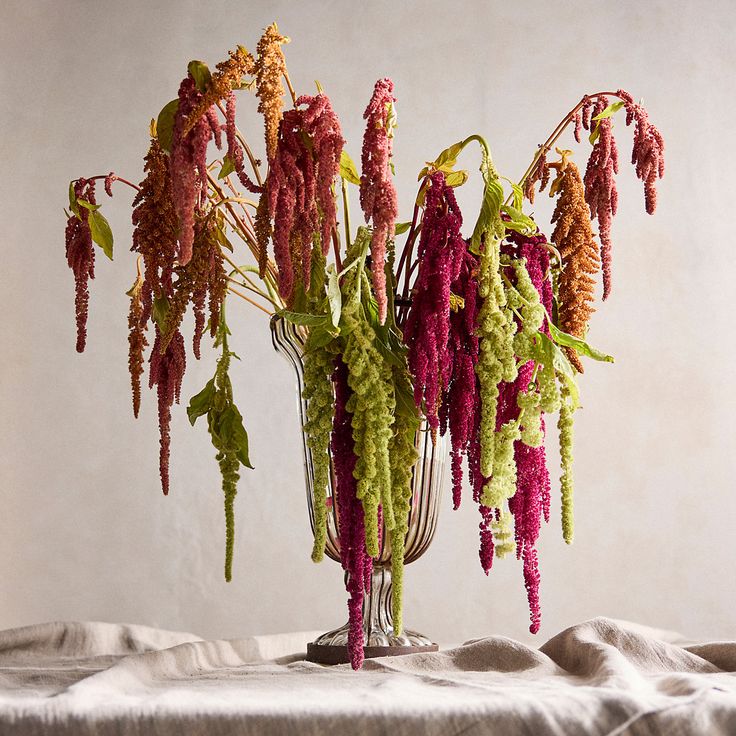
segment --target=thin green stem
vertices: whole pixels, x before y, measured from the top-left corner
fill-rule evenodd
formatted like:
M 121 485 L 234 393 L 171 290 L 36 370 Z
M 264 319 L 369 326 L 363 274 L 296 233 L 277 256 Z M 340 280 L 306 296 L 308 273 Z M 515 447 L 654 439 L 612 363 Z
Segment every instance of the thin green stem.
M 349 249 L 352 241 L 351 238 L 351 230 L 347 183 L 345 179 L 341 177 L 341 186 L 343 202 L 344 223 L 346 242 L 346 253 Z

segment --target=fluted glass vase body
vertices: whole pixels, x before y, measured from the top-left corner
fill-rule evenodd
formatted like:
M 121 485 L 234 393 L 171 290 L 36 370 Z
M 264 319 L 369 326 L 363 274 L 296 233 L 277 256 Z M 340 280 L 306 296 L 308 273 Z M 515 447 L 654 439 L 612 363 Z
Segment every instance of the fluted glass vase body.
M 433 444 L 424 421 L 416 433 L 416 445 L 419 458 L 413 470 L 411 504 L 405 541 L 405 564 L 410 563 L 420 557 L 429 546 L 436 531 L 446 463 L 446 445 L 443 437 Z M 390 536 L 383 527 L 381 534 L 380 554 L 374 560 L 370 591 L 366 593 L 363 606 L 363 616 L 366 656 L 381 656 L 437 649 L 431 640 L 419 633 L 406 629 L 398 636 L 394 635 L 391 608 L 391 549 Z M 305 336 L 302 329 L 276 315 L 271 321 L 272 338 L 275 349 L 291 363 L 296 373 L 299 422 L 302 427 L 306 418 L 306 401 L 302 398 L 303 384 L 303 365 L 302 360 Z M 319 661 L 346 661 L 347 623 L 339 628 L 322 635 L 310 647 L 310 658 Z M 339 508 L 336 500 L 334 471 L 330 459 L 330 479 L 328 484 L 326 501 L 328 505 L 326 555 L 340 563 L 340 546 L 338 518 Z M 302 431 L 302 446 L 304 461 L 307 507 L 311 526 L 314 532 L 314 515 L 313 506 L 314 480 L 312 455 Z

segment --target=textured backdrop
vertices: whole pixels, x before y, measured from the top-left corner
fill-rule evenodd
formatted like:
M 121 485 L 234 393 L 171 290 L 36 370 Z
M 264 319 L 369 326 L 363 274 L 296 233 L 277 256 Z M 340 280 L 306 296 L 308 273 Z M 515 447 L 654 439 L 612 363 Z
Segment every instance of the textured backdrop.
M 404 2 L 46 1 L 5 2 L 0 37 L 2 264 L 1 308 L 4 316 L 0 430 L 0 628 L 61 618 L 135 622 L 221 637 L 342 624 L 345 596 L 337 564 L 311 564 L 293 380 L 288 364 L 273 353 L 264 315 L 233 304 L 234 348 L 244 359 L 235 371 L 235 389 L 249 429 L 254 469 L 239 484 L 234 582 L 223 582 L 223 515 L 216 462 L 204 427 L 189 428 L 182 406 L 173 421 L 172 496 L 163 499 L 158 485 L 155 401 L 146 394 L 140 421 L 132 420 L 126 365 L 126 291 L 133 279 L 128 193 L 121 186 L 113 202 L 102 202 L 118 239 L 115 265 L 100 258 L 93 284 L 87 354 L 74 353 L 73 281 L 63 256 L 64 205 L 69 178 L 110 171 L 139 181 L 149 119 L 172 97 L 191 57 L 217 62 L 238 42 L 253 48 L 262 28 L 275 19 L 293 40 L 285 52 L 297 90 L 311 91 L 317 78 L 332 97 L 353 157 L 359 156 L 363 109 L 376 79 L 389 74 L 395 81 L 399 115 L 395 159 L 403 219 L 408 219 L 418 170 L 443 147 L 475 131 L 488 137 L 501 172 L 518 179 L 539 143 L 583 92 L 622 87 L 641 97 L 667 141 L 667 168 L 655 217 L 644 215 L 642 191 L 630 167 L 622 167 L 620 210 L 614 225 L 614 294 L 593 318 L 590 341 L 617 356 L 616 365 L 591 364 L 581 382 L 583 405 L 576 427 L 576 542 L 570 549 L 561 542 L 558 512 L 543 533 L 541 552 L 543 622 L 540 638 L 578 620 L 607 615 L 683 631 L 692 637 L 734 637 L 734 559 L 729 546 L 736 517 L 733 363 L 734 203 L 733 82 L 736 66 L 731 34 L 736 15 L 733 2 L 524 2 Z M 407 573 L 406 623 L 446 642 L 491 632 L 525 638 L 528 619 L 519 563 L 501 560 L 486 579 L 477 562 L 477 513 L 470 503 L 454 514 L 446 497 L 435 544 Z M 183 395 L 197 391 L 212 372 L 213 355 L 189 367 Z M 260 123 L 252 100 L 240 103 L 242 125 L 260 145 Z M 469 185 L 460 198 L 471 227 L 479 189 Z M 630 149 L 631 131 L 616 122 L 623 159 Z M 536 209 L 543 226 L 550 212 L 543 196 Z M 558 494 L 555 451 L 549 455 Z

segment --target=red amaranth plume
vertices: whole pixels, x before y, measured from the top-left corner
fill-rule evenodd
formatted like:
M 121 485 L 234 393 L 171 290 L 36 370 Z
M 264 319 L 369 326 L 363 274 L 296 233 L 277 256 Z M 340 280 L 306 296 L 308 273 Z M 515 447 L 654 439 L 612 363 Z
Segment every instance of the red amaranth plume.
M 544 444 L 533 448 L 520 441 L 515 441 L 514 451 L 517 474 L 516 494 L 509 500 L 509 509 L 514 516 L 515 539 L 517 547 L 517 557 L 523 558 L 523 569 L 531 620 L 530 631 L 537 634 L 541 619 L 539 600 L 539 585 L 538 558 L 535 546 L 540 532 L 542 518 L 549 520 L 550 484 Z M 545 278 L 549 268 L 549 252 L 545 246 L 546 239 L 543 234 L 527 237 L 515 233 L 508 238 L 518 246 L 517 255 L 526 260 L 526 268 L 544 306 L 551 315 L 552 308 L 552 290 L 550 280 Z M 526 390 L 534 372 L 534 362 L 530 361 L 520 367 L 518 376 L 514 384 L 505 384 L 508 394 L 505 405 L 510 412 L 504 419 L 518 417 L 517 395 Z M 549 336 L 549 327 L 545 321 L 542 331 Z M 542 433 L 546 432 L 542 417 Z
M 611 260 L 612 254 L 611 231 L 612 218 L 616 214 L 618 197 L 614 176 L 618 173 L 618 155 L 616 142 L 612 132 L 612 118 L 608 117 L 595 122 L 599 127 L 599 134 L 593 146 L 584 175 L 585 199 L 590 209 L 591 219 L 598 219 L 603 277 L 603 300 L 609 296 L 611 289 Z M 593 117 L 600 114 L 609 104 L 608 98 L 602 95 L 597 97 L 592 112 Z
M 408 348 L 408 365 L 414 379 L 414 396 L 416 404 L 424 412 L 433 433 L 439 429 L 439 410 L 444 393 L 447 389 L 453 368 L 450 347 L 451 284 L 459 278 L 467 246 L 460 233 L 462 217 L 451 187 L 447 186 L 443 172 L 436 172 L 431 176 L 425 199 L 425 208 L 418 251 L 419 265 L 417 278 L 413 289 L 414 297 L 404 330 L 404 338 Z
M 349 620 L 348 649 L 352 667 L 357 670 L 362 666 L 364 655 L 364 635 L 362 617 L 362 610 L 365 590 L 369 589 L 372 566 L 372 558 L 366 553 L 363 509 L 361 501 L 357 497 L 357 482 L 354 475 L 356 460 L 351 426 L 352 418 L 346 407 L 351 391 L 348 384 L 348 370 L 344 362 L 338 358 L 333 376 L 335 388 L 335 410 L 331 443 L 331 449 L 336 481 L 340 548 L 342 565 L 347 574 L 346 587 L 350 597 L 348 603 Z
M 225 127 L 227 144 L 227 154 L 241 183 L 245 188 L 254 193 L 261 193 L 263 189 L 251 180 L 245 170 L 243 149 L 237 138 L 237 131 L 235 119 L 236 113 L 236 98 L 235 93 L 231 91 L 227 98 L 225 115 L 226 119 Z M 216 144 L 219 146 L 216 137 Z
M 634 103 L 633 98 L 629 93 L 623 90 L 618 90 L 617 94 L 624 100 L 626 112 L 626 125 L 635 124 L 631 162 L 635 165 L 637 177 L 644 182 L 645 206 L 647 214 L 653 214 L 656 208 L 656 180 L 663 177 L 665 169 L 664 154 L 665 147 L 663 138 L 658 130 L 649 120 L 648 113 L 640 104 Z
M 481 518 L 479 525 L 479 536 L 480 540 L 479 553 L 479 558 L 482 569 L 488 575 L 492 567 L 495 548 L 492 531 L 490 525 L 494 518 L 493 510 L 481 503 L 481 497 L 483 489 L 488 479 L 484 478 L 480 470 L 480 427 L 481 409 L 480 394 L 476 377 L 475 399 L 472 416 L 473 431 L 466 451 L 468 466 L 468 472 L 473 495 L 473 500 L 478 506 Z
M 70 213 L 65 232 L 67 262 L 75 277 L 75 307 L 77 331 L 76 349 L 80 354 L 84 351 L 86 344 L 89 293 L 88 280 L 94 278 L 94 266 L 95 258 L 93 242 L 89 224 L 89 209 L 79 206 L 78 214 Z M 95 205 L 95 180 L 78 179 L 73 186 L 75 199 L 81 199 Z
M 195 211 L 200 207 L 206 194 L 208 185 L 207 172 L 207 145 L 214 134 L 207 115 L 200 117 L 190 132 L 184 135 L 184 131 L 190 114 L 202 98 L 191 75 L 181 81 L 179 92 L 179 104 L 174 122 L 171 150 L 171 178 L 174 202 L 179 221 L 179 246 L 178 259 L 181 265 L 186 265 L 191 260 L 194 236 L 194 221 Z
M 363 116 L 367 122 L 363 141 L 361 161 L 362 169 L 360 188 L 360 203 L 367 222 L 373 225 L 371 248 L 372 273 L 374 289 L 379 311 L 379 319 L 382 325 L 386 320 L 387 305 L 385 269 L 386 241 L 394 237 L 396 220 L 398 213 L 398 201 L 390 169 L 392 146 L 390 110 L 395 100 L 393 95 L 394 85 L 389 78 L 376 81 L 373 94 Z
M 186 366 L 185 346 L 183 337 L 179 331 L 175 332 L 163 354 L 160 349 L 161 334 L 156 326 L 155 340 L 150 359 L 149 387 L 157 386 L 159 427 L 160 431 L 160 449 L 159 466 L 163 493 L 168 496 L 169 488 L 170 430 L 171 414 L 171 408 L 174 402 L 179 403 L 182 381 Z
M 475 369 L 478 361 L 479 341 L 477 334 L 479 302 L 475 274 L 478 259 L 466 250 L 458 278 L 451 284 L 451 293 L 461 301 L 450 313 L 450 330 L 448 342 L 451 371 L 449 386 L 443 395 L 440 413 L 440 430 L 443 435 L 449 426 L 451 441 L 451 463 L 453 504 L 454 510 L 460 507 L 462 488 L 462 458 L 468 455 L 474 429 L 474 413 L 477 400 L 477 380 Z
M 340 155 L 344 144 L 338 119 L 326 95 L 321 94 L 314 96 L 302 96 L 297 101 L 297 107 L 285 113 L 280 126 L 277 148 L 271 163 L 267 189 L 270 216 L 274 223 L 273 231 L 274 255 L 279 271 L 279 292 L 287 303 L 292 299 L 295 275 L 301 278 L 305 290 L 309 288 L 312 249 L 315 245 L 315 236 L 319 236 L 322 253 L 327 254 L 332 231 L 336 224 L 336 212 L 332 184 L 339 170 Z M 306 105 L 306 109 L 299 109 L 299 105 Z
M 612 117 L 594 121 L 593 117 L 601 113 L 608 105 L 608 97 L 601 95 L 594 99 L 586 98 L 581 110 L 583 127 L 590 128 L 596 123 L 599 127 L 599 135 L 593 147 L 584 176 L 585 196 L 591 211 L 591 219 L 598 219 L 600 235 L 603 278 L 603 300 L 611 294 L 611 266 L 612 246 L 610 233 L 612 217 L 616 214 L 618 198 L 614 177 L 618 172 L 618 158 L 616 142 L 612 135 Z M 659 131 L 649 120 L 647 111 L 625 90 L 617 90 L 616 95 L 623 101 L 626 112 L 626 125 L 634 124 L 634 137 L 631 161 L 635 168 L 637 177 L 644 183 L 645 206 L 646 212 L 652 215 L 656 208 L 656 181 L 664 175 L 664 141 Z

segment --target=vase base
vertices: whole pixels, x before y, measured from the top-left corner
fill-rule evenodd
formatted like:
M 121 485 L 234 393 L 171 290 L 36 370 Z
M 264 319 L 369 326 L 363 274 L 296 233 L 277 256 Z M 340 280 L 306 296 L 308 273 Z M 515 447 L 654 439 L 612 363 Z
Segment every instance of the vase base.
M 319 644 L 312 642 L 307 645 L 307 661 L 328 665 L 344 664 L 350 662 L 347 645 L 333 645 Z M 436 643 L 418 646 L 364 646 L 364 655 L 366 659 L 390 656 L 399 656 L 420 653 L 436 652 L 440 649 Z

